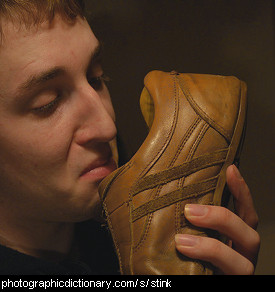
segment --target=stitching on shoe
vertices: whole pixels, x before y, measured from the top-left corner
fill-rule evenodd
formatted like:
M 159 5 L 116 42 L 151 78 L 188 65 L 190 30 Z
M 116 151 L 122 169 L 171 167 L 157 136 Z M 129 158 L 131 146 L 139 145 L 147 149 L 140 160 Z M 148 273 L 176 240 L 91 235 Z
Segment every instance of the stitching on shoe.
M 173 80 L 174 96 L 174 106 L 173 121 L 172 126 L 168 133 L 168 135 L 161 148 L 155 156 L 147 165 L 143 171 L 141 173 L 136 180 L 137 181 L 148 172 L 150 168 L 154 166 L 157 161 L 161 156 L 161 155 L 168 146 L 170 141 L 171 141 L 173 134 L 175 130 L 176 122 L 178 118 L 179 102 L 179 89 L 177 85 L 176 79 L 176 75 L 172 75 L 174 76 L 171 76 Z M 134 182 L 129 192 L 130 214 L 129 214 L 131 219 L 132 217 L 133 206 L 132 199 L 132 190 L 135 184 Z M 131 220 L 130 223 L 130 229 L 132 241 L 133 243 L 133 224 Z M 134 252 L 135 248 L 132 243 L 132 245 L 130 258 L 131 266 L 132 264 L 131 257 Z M 145 238 L 147 237 L 148 231 L 150 229 L 145 226 L 146 230 L 144 234 Z M 148 91 L 150 94 L 149 90 Z
M 122 166 L 121 168 L 117 169 L 117 171 L 115 175 L 110 179 L 106 185 L 105 189 L 102 191 L 101 198 L 102 201 L 105 201 L 107 194 L 114 183 L 124 172 L 132 167 L 132 163 L 130 160 L 129 162 Z
M 195 152 L 196 151 L 198 146 L 206 133 L 209 128 L 209 126 L 208 124 L 204 124 L 192 146 L 186 159 L 186 161 L 190 161 L 194 156 Z M 183 179 L 179 179 L 179 187 L 182 187 L 184 182 L 185 178 L 181 178 Z
M 164 142 L 162 147 L 147 165 L 139 176 L 137 180 L 135 181 L 137 181 L 148 172 L 150 168 L 152 168 L 157 161 L 161 156 L 161 155 L 164 151 L 165 148 L 167 148 L 175 130 L 175 127 L 178 116 L 178 111 L 179 107 L 178 100 L 179 99 L 178 96 L 179 95 L 176 84 L 176 77 L 174 76 L 172 76 L 173 81 L 174 95 L 174 106 L 173 121 L 172 125 Z
M 137 195 L 146 190 L 151 189 L 159 185 L 164 185 L 170 182 L 180 179 L 198 171 L 224 162 L 226 158 L 228 152 L 228 148 L 222 149 L 209 154 L 201 155 L 191 159 L 189 159 L 178 166 L 168 168 L 155 174 L 149 175 L 140 180 L 133 192 L 134 195 Z
M 207 130 L 209 127 L 209 125 L 205 124 L 201 130 L 199 134 L 196 139 L 196 142 L 198 142 L 193 144 L 196 146 L 192 147 L 193 148 L 189 151 L 191 159 L 194 154 L 198 144 L 199 144 L 202 139 L 207 131 Z M 139 214 L 139 213 L 143 211 L 139 211 L 143 209 L 150 205 L 150 201 L 148 202 L 133 210 L 132 211 L 131 218 L 133 221 L 133 222 L 141 218 Z M 168 202 L 168 194 L 166 194 L 160 197 L 157 194 L 160 192 L 157 192 L 157 193 L 154 199 L 152 200 L 151 201 L 157 202 L 158 200 L 163 201 L 164 207 L 167 207 L 175 203 L 177 202 L 172 203 L 172 204 L 166 205 L 167 204 L 165 199 L 163 199 L 163 197 L 167 198 Z M 177 190 L 171 193 L 169 194 L 176 193 L 181 190 Z M 154 212 L 158 210 L 164 208 L 162 207 L 156 210 L 152 211 Z M 191 187 L 192 186 L 187 186 L 186 189 Z M 185 200 L 185 198 L 184 197 L 181 201 Z M 150 209 L 151 208 L 149 206 L 149 211 Z M 144 214 L 147 215 L 148 213 Z M 144 216 L 143 214 L 142 218 Z M 161 185 L 160 188 L 161 190 Z M 132 215 L 135 214 L 134 216 Z M 136 216 L 137 218 L 134 217 Z
M 182 211 L 181 212 L 182 202 L 179 202 L 175 204 L 175 215 L 174 213 L 175 221 L 175 230 L 177 231 L 178 228 L 176 227 L 180 226 L 181 217 Z M 196 120 L 195 121 L 194 126 L 192 130 L 193 131 L 188 134 L 190 135 L 187 135 L 186 140 L 182 146 L 182 149 L 185 144 L 186 144 L 187 140 L 191 137 L 192 134 L 198 126 L 199 124 L 202 120 L 200 116 L 197 116 Z M 178 188 L 179 188 L 184 185 L 185 177 L 183 177 L 178 180 Z M 190 150 L 189 153 L 185 162 L 187 162 L 190 156 Z M 178 154 L 177 157 L 179 154 L 178 152 Z
M 146 240 L 150 226 L 154 213 L 154 212 L 144 215 L 146 216 L 147 215 L 146 221 L 144 224 L 144 230 L 141 236 L 140 235 L 140 239 L 134 248 L 134 252 L 135 252 L 141 247 L 142 243 Z M 188 159 L 186 160 L 191 160 L 197 148 L 197 145 L 199 145 L 205 134 L 209 128 L 209 125 L 204 122 L 205 123 L 200 132 L 196 138 L 194 144 L 195 146 L 192 147 L 188 155 Z M 186 141 L 191 135 L 192 134 L 199 123 L 197 119 L 196 118 L 193 124 L 192 124 L 187 132 L 186 139 L 182 139 L 182 143 Z M 163 186 L 159 185 L 160 186 L 157 186 L 156 194 L 154 196 L 153 200 L 157 199 L 161 190 Z M 170 167 L 175 161 L 174 157 L 169 165 Z M 175 210 L 175 218 L 179 218 L 178 217 Z M 177 210 L 177 204 L 179 203 L 174 203 L 174 204 Z M 181 202 L 186 200 L 187 199 L 183 199 Z M 176 155 L 180 155 L 177 152 Z M 176 220 L 174 221 L 178 220 L 180 219 L 174 219 Z M 176 224 L 175 228 L 178 225 Z M 199 120 L 201 121 L 200 117 Z
M 116 236 L 116 234 L 113 228 L 111 219 L 110 218 L 109 214 L 107 210 L 107 207 L 105 203 L 103 203 L 103 207 L 105 211 L 105 214 L 107 214 L 106 218 L 107 220 L 109 229 L 112 235 L 113 240 L 117 255 L 119 261 L 120 271 L 122 275 L 123 273 L 123 269 L 122 260 L 120 252 L 117 241 Z
M 138 242 L 133 248 L 133 253 L 138 251 L 138 250 L 146 240 L 147 238 L 148 233 L 150 228 L 152 219 L 153 219 L 154 213 L 151 213 L 147 215 L 146 218 L 142 234 L 140 237 L 139 241 Z
M 174 164 L 181 152 L 186 143 L 202 119 L 198 116 L 195 120 L 195 121 L 192 125 L 188 130 L 186 134 L 188 135 L 185 135 L 180 143 L 180 146 L 179 146 L 175 156 L 174 157 L 169 166 L 170 167 Z
M 188 161 L 192 160 L 199 145 L 201 141 L 205 135 L 209 128 L 209 125 L 205 123 L 197 137 L 186 159 L 186 161 Z M 177 203 L 180 207 L 179 206 L 180 213 L 175 214 L 175 217 L 178 217 L 178 220 L 175 220 L 175 229 L 176 231 L 183 227 L 179 225 L 176 225 L 176 221 L 180 223 L 181 223 L 180 217 L 181 215 L 181 211 L 182 203 L 187 201 L 185 200 L 182 201 Z M 179 178 L 178 188 L 183 187 L 186 176 L 180 179 Z M 205 167 L 210 167 L 208 166 L 207 166 Z
M 144 224 L 145 228 L 144 226 L 143 231 L 138 242 L 134 248 L 134 251 L 137 251 L 144 241 L 146 240 L 150 226 L 154 213 L 150 213 L 152 214 L 148 214 L 147 217 L 146 221 Z M 201 120 L 201 118 L 199 117 L 197 117 L 189 128 L 188 130 L 185 134 L 180 144 L 181 149 L 183 148 L 186 143 L 186 142 L 190 137 L 194 131 Z M 153 196 L 155 200 L 155 198 L 158 197 L 160 190 L 161 192 L 162 186 L 158 186 L 157 189 L 156 194 Z M 170 163 L 168 167 L 170 167 L 175 163 L 176 159 L 175 156 Z M 176 153 L 177 158 L 179 154 L 180 153 Z
M 186 162 L 192 160 L 194 156 L 198 146 L 209 128 L 210 127 L 206 124 L 204 124 L 204 125 L 200 131 L 191 149 L 190 150 L 186 159 Z M 183 202 L 187 201 L 185 200 L 183 200 L 175 204 L 179 207 L 175 209 L 175 227 L 176 233 L 181 227 L 181 219 L 182 213 L 181 209 L 182 209 Z M 178 180 L 178 186 L 179 188 L 183 187 L 185 180 L 186 176 L 183 177 Z M 207 166 L 209 165 L 205 165 L 205 168 L 209 167 Z
M 163 145 L 161 148 L 153 158 L 149 161 L 147 165 L 140 174 L 136 180 L 137 181 L 149 171 L 155 164 L 160 157 L 161 155 L 168 146 L 171 139 L 174 131 L 177 118 L 177 114 L 176 114 L 178 106 L 176 104 L 176 99 L 174 96 L 175 105 L 173 117 L 174 115 L 174 117 L 171 129 L 170 129 L 166 138 L 164 142 L 163 141 Z M 174 95 L 176 94 L 175 92 Z
M 186 97 L 190 104 L 197 113 L 198 114 L 208 123 L 211 125 L 227 139 L 227 141 L 230 141 L 231 140 L 229 132 L 221 126 L 215 122 L 212 118 L 208 116 L 206 112 L 200 107 L 198 105 L 194 99 L 188 87 L 185 82 L 184 77 L 183 75 L 181 80 L 178 77 L 178 81 L 180 85 L 180 87 L 183 93 Z
M 177 202 L 192 198 L 197 198 L 195 197 L 201 196 L 215 189 L 219 175 L 216 176 L 211 178 L 200 182 L 188 185 L 180 189 L 173 191 L 155 199 L 148 202 L 135 209 L 134 217 L 132 215 L 132 223 L 141 218 L 149 213 L 154 212 L 161 209 L 165 207 L 171 206 Z
M 190 151 L 188 156 L 190 160 L 193 156 L 197 148 L 197 146 L 203 138 L 209 127 L 208 123 L 207 125 L 206 123 L 201 130 L 199 134 L 196 138 L 194 145 Z M 137 250 L 145 240 L 147 236 L 149 229 L 150 226 L 149 225 L 151 222 L 151 220 L 148 222 L 146 219 L 145 226 L 146 230 L 141 237 L 140 241 L 139 242 L 135 247 L 135 251 L 137 251 Z M 157 200 L 160 191 L 162 187 L 163 186 L 160 186 L 155 196 L 155 199 L 153 200 Z M 155 211 L 151 213 L 145 214 L 145 216 L 147 215 L 151 216 L 150 220 L 151 218 L 152 220 L 153 215 L 156 210 Z M 196 197 L 198 196 L 196 194 L 192 195 Z M 139 218 L 133 221 L 133 222 L 139 219 L 141 218 Z M 169 206 L 176 204 L 174 203 L 170 205 Z M 184 199 L 181 201 L 188 199 L 188 198 Z M 174 215 L 177 217 L 179 217 L 175 215 L 177 214 Z M 191 199 L 192 197 L 192 196 L 190 197 Z M 170 165 L 172 164 L 171 162 Z M 161 196 L 160 198 L 162 198 Z M 145 203 L 144 205 L 146 205 Z
M 150 216 L 150 220 L 145 222 L 144 232 L 142 234 L 139 241 L 134 248 L 134 251 L 138 251 L 137 250 L 142 244 L 146 239 L 154 213 L 155 212 L 146 215 L 148 216 L 146 217 Z M 182 140 L 179 147 L 182 149 L 186 142 L 190 137 L 202 119 L 199 117 L 197 117 L 189 128 Z M 204 136 L 206 132 L 209 127 L 209 125 L 204 122 L 205 123 L 197 137 L 193 145 L 198 145 Z M 192 159 L 193 156 L 197 147 L 198 146 L 195 147 L 193 146 L 190 151 L 188 155 L 187 161 Z M 168 168 L 169 167 L 171 167 L 175 162 L 179 154 L 179 149 L 176 153 L 176 154 L 169 164 Z M 155 195 L 153 199 L 159 198 L 159 194 L 163 186 L 161 185 L 157 186 L 157 190 Z M 175 215 L 175 217 L 179 217 L 176 214 Z

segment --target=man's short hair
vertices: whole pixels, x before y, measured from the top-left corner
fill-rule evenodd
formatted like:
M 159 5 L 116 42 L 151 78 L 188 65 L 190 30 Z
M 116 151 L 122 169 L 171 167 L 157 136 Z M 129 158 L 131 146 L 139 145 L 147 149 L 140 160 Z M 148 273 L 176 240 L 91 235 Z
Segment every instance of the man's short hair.
M 69 22 L 73 22 L 77 16 L 84 17 L 84 0 L 0 0 L 0 38 L 2 39 L 3 34 L 2 27 L 2 23 L 4 19 L 11 21 L 15 21 L 28 27 L 39 24 L 46 20 L 52 21 L 56 13 L 60 14 L 63 17 Z

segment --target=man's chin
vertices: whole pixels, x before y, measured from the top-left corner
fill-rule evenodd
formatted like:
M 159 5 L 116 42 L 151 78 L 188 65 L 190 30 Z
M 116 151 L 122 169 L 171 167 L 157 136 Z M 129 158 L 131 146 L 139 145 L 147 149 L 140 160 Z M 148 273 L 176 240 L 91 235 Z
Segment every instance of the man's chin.
M 101 223 L 105 222 L 104 221 L 103 214 L 103 210 L 101 202 L 98 195 L 96 200 L 92 202 L 91 206 L 90 206 L 85 210 L 84 210 L 82 214 L 79 214 L 80 218 L 79 222 L 84 221 L 91 220 L 91 219 Z
M 103 210 L 101 202 L 99 201 L 94 207 L 91 214 L 91 218 L 88 219 L 92 219 L 98 222 L 103 223 L 105 220 L 103 216 Z

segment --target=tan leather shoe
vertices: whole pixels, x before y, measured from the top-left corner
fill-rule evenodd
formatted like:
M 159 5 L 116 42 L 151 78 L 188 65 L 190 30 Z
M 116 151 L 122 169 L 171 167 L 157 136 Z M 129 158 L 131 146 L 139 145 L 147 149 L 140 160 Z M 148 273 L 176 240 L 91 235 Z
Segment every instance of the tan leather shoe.
M 221 205 L 223 192 L 226 182 L 225 172 L 227 167 L 235 161 L 242 136 L 246 113 L 246 84 L 234 77 L 227 77 L 210 75 L 167 73 L 159 71 L 152 71 L 145 78 L 145 87 L 141 96 L 142 113 L 151 131 L 140 148 L 130 161 L 106 178 L 101 184 L 99 190 L 108 224 L 116 249 L 122 274 L 212 274 L 212 269 L 206 263 L 195 261 L 176 252 L 174 240 L 175 234 L 180 233 L 212 236 L 208 230 L 203 230 L 191 225 L 185 218 L 183 212 L 185 204 L 192 203 Z

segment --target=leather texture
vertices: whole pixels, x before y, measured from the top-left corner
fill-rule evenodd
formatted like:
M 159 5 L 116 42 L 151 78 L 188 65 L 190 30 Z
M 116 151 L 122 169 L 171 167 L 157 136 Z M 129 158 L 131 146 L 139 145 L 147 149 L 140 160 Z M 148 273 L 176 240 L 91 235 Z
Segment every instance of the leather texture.
M 192 203 L 221 205 L 226 184 L 225 171 L 228 166 L 238 160 L 244 135 L 247 99 L 246 95 L 247 89 L 246 84 L 235 77 L 203 74 L 181 74 L 174 72 L 151 71 L 145 78 L 143 91 L 140 99 L 143 116 L 150 130 L 144 142 L 131 160 L 103 180 L 99 187 L 99 191 L 106 219 L 113 239 L 120 265 L 120 274 L 135 275 L 185 275 L 190 274 L 201 275 L 213 273 L 213 267 L 206 263 L 190 259 L 177 252 L 174 240 L 175 234 L 180 233 L 217 237 L 214 232 L 192 226 L 186 219 L 183 213 L 185 204 Z

